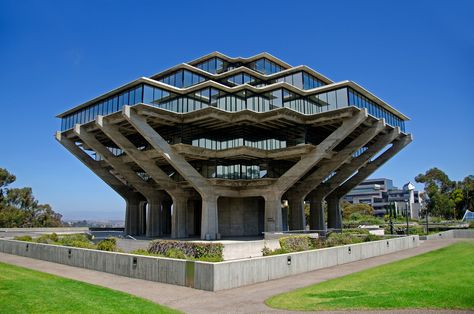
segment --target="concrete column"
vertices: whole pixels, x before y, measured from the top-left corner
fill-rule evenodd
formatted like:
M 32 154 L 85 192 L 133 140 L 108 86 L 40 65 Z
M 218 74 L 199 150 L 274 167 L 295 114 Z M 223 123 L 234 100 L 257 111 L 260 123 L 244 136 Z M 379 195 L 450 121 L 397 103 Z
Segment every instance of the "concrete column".
M 141 201 L 139 205 L 139 209 L 138 218 L 139 225 L 138 234 L 141 235 L 146 235 L 146 201 Z
M 282 222 L 282 213 L 281 196 L 272 194 L 267 194 L 269 195 L 264 195 L 265 203 L 265 211 L 264 215 L 265 223 L 265 229 L 264 227 L 265 232 L 271 232 L 282 231 L 283 227 Z
M 189 200 L 188 198 L 186 217 L 186 236 L 193 235 L 195 234 L 194 224 L 195 206 L 195 202 L 193 199 Z
M 187 229 L 187 207 L 188 199 L 185 195 L 176 196 L 172 197 L 173 201 L 173 213 L 171 219 L 171 238 L 183 238 L 188 236 Z
M 126 217 L 125 226 L 126 234 L 133 235 L 137 235 L 139 232 L 139 219 L 138 221 L 139 210 L 140 200 L 135 198 L 130 198 L 126 200 Z
M 289 213 L 288 206 L 282 206 L 281 210 L 282 222 L 282 231 L 288 231 L 289 229 Z
M 323 201 L 321 197 L 310 195 L 309 200 L 310 198 L 310 220 L 309 224 L 311 230 L 320 230 L 325 233 L 326 228 L 324 216 L 324 212 Z
M 161 199 L 155 198 L 157 199 L 149 199 L 147 204 L 148 208 L 147 227 L 146 233 L 147 237 L 155 237 L 160 236 L 162 235 L 161 216 Z
M 162 202 L 161 223 L 162 221 L 162 234 L 170 234 L 171 236 L 171 212 L 172 202 L 169 200 L 167 200 Z
M 202 195 L 202 211 L 201 234 L 201 239 L 214 240 L 220 237 L 218 229 L 218 210 L 217 203 L 218 195 Z
M 333 229 L 342 229 L 342 217 L 340 207 L 340 198 L 339 198 L 335 196 L 331 195 L 326 198 L 326 199 L 328 206 L 328 228 Z
M 304 212 L 304 199 L 303 197 L 295 196 L 290 196 L 288 200 L 289 204 L 290 214 L 290 218 L 289 229 L 292 230 L 305 230 L 306 224 Z

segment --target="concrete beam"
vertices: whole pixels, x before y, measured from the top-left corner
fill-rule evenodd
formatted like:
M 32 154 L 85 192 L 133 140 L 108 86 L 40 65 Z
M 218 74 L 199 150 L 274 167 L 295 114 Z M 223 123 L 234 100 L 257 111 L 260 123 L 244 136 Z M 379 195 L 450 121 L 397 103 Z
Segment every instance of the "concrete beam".
M 339 187 L 333 192 L 330 194 L 335 194 L 339 198 L 343 197 L 361 182 L 371 175 L 374 172 L 382 165 L 385 163 L 411 142 L 412 142 L 412 135 L 406 135 L 399 139 L 394 142 L 392 146 L 375 159 L 369 162 L 359 169 L 357 173 Z
M 97 161 L 90 156 L 74 143 L 72 140 L 62 136 L 60 132 L 57 132 L 55 137 L 58 142 L 62 145 L 72 154 L 77 158 L 124 199 L 126 203 L 125 218 L 125 233 L 133 235 L 141 234 L 138 226 L 139 214 L 139 204 L 145 199 L 143 195 L 135 191 L 130 187 L 126 185 Z
M 360 155 L 352 159 L 337 170 L 336 174 L 315 189 L 314 192 L 319 197 L 323 198 L 337 188 L 345 181 L 355 172 L 361 167 L 365 164 L 374 156 L 378 153 L 385 147 L 394 141 L 398 137 L 400 136 L 400 128 L 396 128 L 385 134 L 381 136 L 376 139 L 374 144 L 370 145 L 367 150 Z
M 350 160 L 353 154 L 358 150 L 363 147 L 382 131 L 385 129 L 386 125 L 383 119 L 374 123 L 369 129 L 364 132 L 331 158 L 321 162 L 321 166 L 314 172 L 306 178 L 298 185 L 291 189 L 292 190 L 301 197 L 305 197 L 325 179 L 329 175 L 345 163 Z
M 84 130 L 78 123 L 74 128 L 74 133 L 89 147 L 97 153 L 118 173 L 131 185 L 142 194 L 146 198 L 148 205 L 147 230 L 147 236 L 158 236 L 162 234 L 161 227 L 161 203 L 162 199 L 159 195 L 159 190 L 150 186 L 150 184 L 146 182 L 134 171 L 127 165 L 123 163 L 111 152 L 91 134 Z M 138 230 L 138 222 L 139 224 L 138 218 L 130 221 L 135 224 L 136 222 L 137 226 L 132 228 Z M 137 210 L 137 218 L 138 216 L 138 208 Z
M 124 106 L 123 111 L 124 116 L 127 120 L 153 147 L 156 150 L 164 157 L 166 161 L 170 163 L 174 168 L 177 171 L 203 196 L 209 195 L 213 194 L 212 187 L 202 175 L 184 159 L 184 157 L 174 151 L 174 149 L 147 123 L 146 119 L 140 116 L 129 106 Z
M 109 186 L 116 192 L 125 199 L 130 198 L 144 198 L 130 187 L 126 185 L 115 176 L 111 173 L 105 168 L 100 165 L 100 162 L 96 161 L 79 147 L 71 140 L 61 135 L 61 132 L 57 132 L 55 136 L 56 140 L 87 167 L 103 181 Z
M 358 112 L 353 116 L 345 120 L 340 127 L 339 127 L 317 146 L 315 150 L 303 156 L 300 161 L 293 166 L 274 183 L 274 188 L 278 190 L 283 194 L 285 192 L 327 155 L 327 153 L 332 151 L 336 146 L 356 129 L 360 125 L 367 119 L 368 116 L 366 108 Z
M 169 193 L 178 190 L 178 192 L 182 192 L 176 183 L 164 172 L 160 169 L 152 159 L 148 158 L 146 153 L 141 151 L 129 140 L 122 134 L 117 126 L 111 124 L 104 120 L 103 116 L 99 115 L 96 119 L 96 123 L 103 132 L 105 134 L 116 144 L 138 165 L 156 182 Z

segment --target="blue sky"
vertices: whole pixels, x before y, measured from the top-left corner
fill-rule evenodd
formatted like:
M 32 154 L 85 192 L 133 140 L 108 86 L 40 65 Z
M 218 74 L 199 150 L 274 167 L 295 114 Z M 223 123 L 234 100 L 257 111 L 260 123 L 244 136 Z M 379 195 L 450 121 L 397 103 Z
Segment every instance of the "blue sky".
M 305 64 L 336 81 L 351 80 L 360 84 L 410 117 L 406 130 L 414 134 L 414 142 L 382 167 L 373 177 L 389 177 L 398 187 L 433 166 L 444 169 L 452 179 L 460 180 L 468 174 L 474 174 L 474 1 L 238 1 L 227 4 L 222 1 L 173 1 L 166 5 L 156 1 L 31 1 L 1 0 L 0 5 L 0 109 L 0 165 L 17 176 L 16 186 L 31 186 L 40 202 L 49 203 L 66 218 L 123 218 L 125 204 L 114 192 L 54 140 L 53 134 L 61 125 L 55 115 L 120 85 L 142 76 L 148 76 L 179 63 L 189 61 L 214 50 L 233 56 L 250 56 L 265 50 L 293 65 Z

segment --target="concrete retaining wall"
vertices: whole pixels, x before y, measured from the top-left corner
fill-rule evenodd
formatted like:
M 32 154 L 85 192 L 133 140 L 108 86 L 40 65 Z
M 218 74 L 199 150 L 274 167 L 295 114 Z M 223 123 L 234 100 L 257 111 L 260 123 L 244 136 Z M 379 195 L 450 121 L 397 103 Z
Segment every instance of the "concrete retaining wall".
M 28 257 L 78 267 L 130 277 L 159 282 L 191 287 L 203 290 L 214 291 L 233 288 L 288 276 L 390 253 L 418 246 L 419 242 L 419 236 L 410 236 L 323 249 L 279 255 L 213 263 L 145 256 L 68 247 L 11 240 L 0 239 L 0 252 Z
M 161 258 L 128 254 L 93 250 L 27 242 L 12 240 L 6 240 L 0 239 L 0 251 L 5 253 L 18 255 L 78 267 L 130 277 L 184 286 L 186 282 L 185 279 L 186 261 L 177 259 Z
M 288 276 L 346 263 L 415 247 L 419 245 L 419 236 L 413 236 L 390 239 L 316 250 L 293 253 L 249 259 L 222 262 L 214 264 L 213 287 L 213 291 L 233 288 Z
M 450 230 L 436 233 L 425 236 L 420 236 L 420 239 L 425 240 L 449 239 L 460 238 L 474 238 L 474 229 L 452 229 L 454 230 Z

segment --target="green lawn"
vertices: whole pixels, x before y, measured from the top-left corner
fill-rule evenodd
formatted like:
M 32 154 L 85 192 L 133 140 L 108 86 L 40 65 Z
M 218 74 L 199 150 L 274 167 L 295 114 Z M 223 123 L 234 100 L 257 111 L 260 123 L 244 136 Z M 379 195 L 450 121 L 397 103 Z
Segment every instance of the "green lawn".
M 121 292 L 44 273 L 8 264 L 0 263 L 0 313 L 7 313 L 130 313 L 179 313 L 179 312 L 143 299 Z
M 266 301 L 267 305 L 276 308 L 292 310 L 325 310 L 348 309 L 405 309 L 412 308 L 435 309 L 474 309 L 474 242 L 461 242 L 445 248 L 407 259 L 370 269 L 272 297 Z

